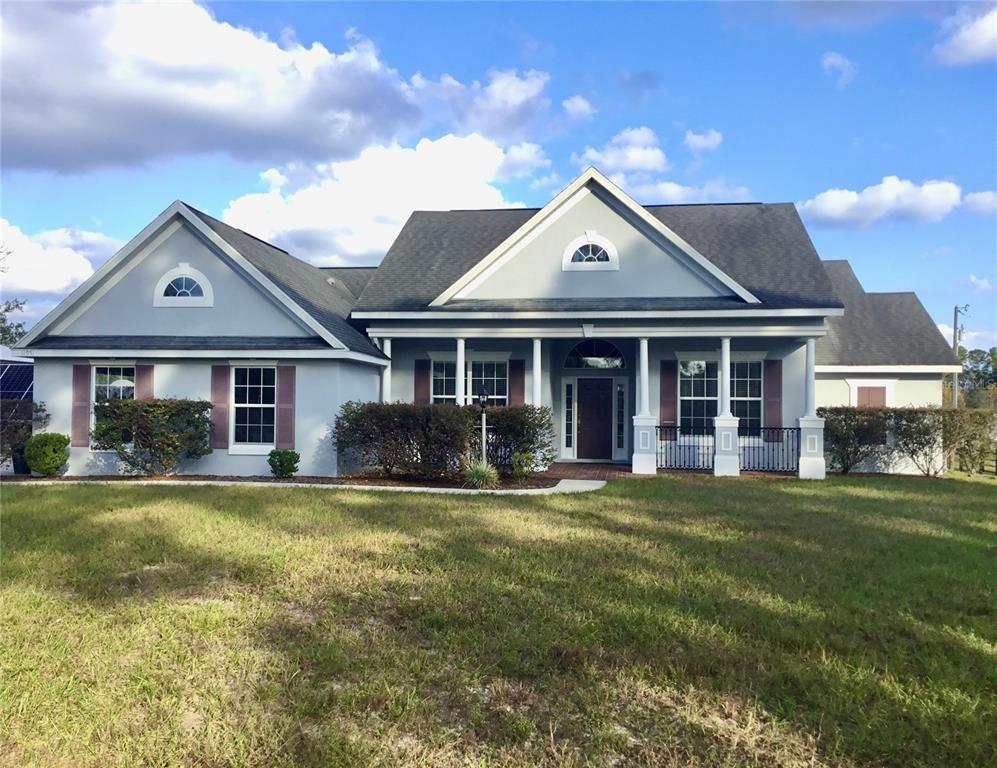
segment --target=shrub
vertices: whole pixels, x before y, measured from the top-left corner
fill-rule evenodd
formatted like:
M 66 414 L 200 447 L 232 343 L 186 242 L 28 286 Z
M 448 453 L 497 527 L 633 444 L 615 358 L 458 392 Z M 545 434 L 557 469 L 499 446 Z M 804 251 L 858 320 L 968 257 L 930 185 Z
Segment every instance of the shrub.
M 555 437 L 550 408 L 524 405 L 488 408 L 486 412 L 488 431 L 487 457 L 490 463 L 511 472 L 514 453 L 532 453 L 536 467 L 547 468 L 556 458 Z M 468 405 L 465 409 L 475 426 L 472 435 L 471 455 L 477 457 L 481 455 L 480 442 L 480 409 Z
M 366 467 L 374 467 L 389 475 L 396 472 L 416 479 L 433 479 L 458 473 L 468 452 L 473 426 L 465 411 L 450 405 L 416 405 L 401 403 L 370 403 L 350 402 L 344 404 L 335 422 L 334 437 L 338 450 L 343 458 Z
M 465 481 L 468 486 L 478 489 L 491 489 L 498 486 L 499 478 L 497 469 L 489 463 L 478 460 L 470 462 L 467 466 L 465 472 Z
M 913 408 L 894 408 L 889 411 L 890 430 L 892 435 L 895 453 L 909 459 L 917 469 L 927 476 L 937 476 L 944 470 L 944 463 L 942 452 L 942 412 L 937 409 Z
M 525 484 L 529 479 L 534 470 L 535 458 L 533 454 L 529 452 L 518 452 L 512 453 L 512 475 L 515 480 L 521 484 Z
M 997 413 L 986 409 L 977 409 L 962 408 L 941 410 L 942 438 L 947 467 L 957 467 L 975 474 L 994 450 L 995 435 L 997 435 Z
M 0 400 L 0 464 L 11 459 L 15 451 L 23 450 L 32 433 L 40 431 L 47 426 L 49 419 L 44 403 L 34 403 L 29 400 Z
M 299 468 L 300 455 L 297 451 L 282 449 L 273 449 L 268 456 L 268 463 L 271 469 L 272 474 L 279 478 L 291 478 L 298 472 Z
M 210 441 L 210 402 L 201 400 L 171 399 L 152 399 L 148 400 L 117 400 L 96 404 L 96 425 L 91 435 L 93 448 L 114 451 L 129 470 L 138 474 L 166 475 L 175 473 L 183 460 L 199 458 L 211 452 Z
M 34 435 L 26 441 L 24 450 L 25 460 L 31 470 L 45 476 L 56 475 L 69 459 L 68 447 L 70 443 L 70 438 L 64 434 L 43 432 Z
M 824 418 L 824 449 L 831 465 L 845 475 L 857 466 L 868 460 L 883 460 L 891 453 L 886 440 L 888 424 L 887 409 L 875 408 L 831 407 L 818 409 L 818 415 Z

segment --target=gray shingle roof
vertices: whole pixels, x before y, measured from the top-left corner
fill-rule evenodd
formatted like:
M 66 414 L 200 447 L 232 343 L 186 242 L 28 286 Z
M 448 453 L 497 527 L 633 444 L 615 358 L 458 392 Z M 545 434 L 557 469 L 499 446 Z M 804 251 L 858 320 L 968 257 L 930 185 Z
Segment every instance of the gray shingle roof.
M 320 267 L 321 271 L 334 279 L 352 295 L 354 302 L 359 297 L 376 270 L 377 266 L 351 266 L 349 267 Z
M 841 306 L 796 209 L 792 204 L 734 204 L 726 205 L 695 205 L 647 206 L 648 211 L 771 308 Z M 502 209 L 473 211 L 416 212 L 410 217 L 355 305 L 354 311 L 420 311 L 541 209 Z M 500 310 L 506 303 L 494 302 L 487 307 Z M 738 307 L 751 308 L 748 304 L 738 303 Z
M 33 348 L 78 349 L 121 349 L 144 350 L 158 349 L 179 350 L 303 350 L 330 349 L 329 344 L 319 336 L 297 338 L 287 337 L 195 336 L 146 336 L 124 335 L 72 336 L 42 336 L 29 346 Z
M 935 365 L 958 364 L 958 360 L 917 297 L 914 293 L 865 293 L 847 260 L 823 261 L 824 268 L 845 306 L 844 316 L 828 318 L 828 335 L 817 342 L 816 361 L 818 365 Z
M 360 330 L 353 326 L 348 318 L 356 297 L 340 286 L 329 285 L 322 270 L 289 254 L 285 251 L 188 206 L 210 228 L 285 292 L 290 298 L 351 350 L 380 357 L 381 353 Z

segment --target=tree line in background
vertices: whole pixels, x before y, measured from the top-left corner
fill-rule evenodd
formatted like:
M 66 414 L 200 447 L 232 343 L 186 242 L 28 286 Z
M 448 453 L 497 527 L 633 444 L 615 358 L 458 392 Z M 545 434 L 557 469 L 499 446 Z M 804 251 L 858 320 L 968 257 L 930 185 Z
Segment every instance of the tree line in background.
M 964 370 L 959 376 L 960 401 L 959 405 L 971 408 L 981 408 L 997 410 L 997 347 L 992 347 L 987 350 L 981 349 L 969 350 L 961 346 L 957 352 Z M 946 405 L 951 405 L 951 384 L 945 389 Z

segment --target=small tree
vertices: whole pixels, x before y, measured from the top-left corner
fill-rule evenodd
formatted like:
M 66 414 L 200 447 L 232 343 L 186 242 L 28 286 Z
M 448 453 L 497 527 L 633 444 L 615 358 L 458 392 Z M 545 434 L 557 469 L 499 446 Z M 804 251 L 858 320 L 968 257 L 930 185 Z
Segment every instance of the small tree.
M 10 460 L 15 451 L 23 449 L 33 432 L 42 431 L 47 425 L 50 420 L 43 402 L 34 403 L 28 400 L 0 400 L 0 463 Z
M 824 418 L 824 439 L 825 451 L 831 464 L 845 474 L 868 460 L 880 461 L 888 457 L 890 450 L 887 441 L 887 417 L 885 409 L 871 408 L 833 407 L 819 409 L 818 414 Z
M 51 476 L 56 474 L 61 470 L 68 460 L 70 439 L 67 435 L 56 433 L 43 432 L 32 436 L 28 440 L 25 447 L 25 461 L 31 470 L 45 476 Z
M 958 467 L 972 474 L 979 470 L 994 449 L 995 436 L 997 436 L 997 414 L 990 410 L 962 408 L 963 409 L 946 409 L 941 412 L 942 435 L 946 464 L 950 468 Z
M 939 409 L 916 408 L 897 408 L 890 410 L 890 425 L 896 453 L 909 459 L 917 469 L 927 476 L 938 476 L 944 470 L 942 413 Z
M 100 403 L 95 407 L 96 425 L 92 433 L 92 443 L 95 448 L 114 451 L 125 466 L 135 474 L 166 475 L 175 473 L 183 460 L 199 458 L 211 452 L 210 441 L 210 402 L 199 400 L 169 399 L 117 400 Z

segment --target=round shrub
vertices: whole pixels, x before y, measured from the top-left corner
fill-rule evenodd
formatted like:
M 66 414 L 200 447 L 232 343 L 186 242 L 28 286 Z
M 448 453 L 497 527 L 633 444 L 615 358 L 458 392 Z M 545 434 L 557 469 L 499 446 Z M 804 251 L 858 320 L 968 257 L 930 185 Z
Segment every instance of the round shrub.
M 46 432 L 34 435 L 27 440 L 24 450 L 24 458 L 29 468 L 33 471 L 45 476 L 55 475 L 67 463 L 69 455 L 68 448 L 71 439 L 64 434 Z
M 279 478 L 290 478 L 297 473 L 299 468 L 300 455 L 297 451 L 282 449 L 273 449 L 268 456 L 268 461 L 272 474 Z
M 469 463 L 465 471 L 465 481 L 468 486 L 478 489 L 491 489 L 498 486 L 499 478 L 497 470 L 494 466 L 480 460 Z

